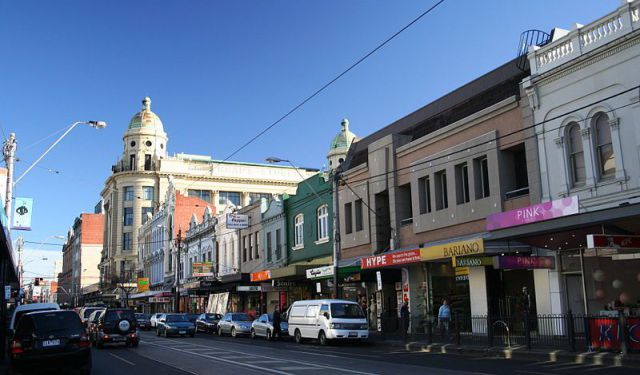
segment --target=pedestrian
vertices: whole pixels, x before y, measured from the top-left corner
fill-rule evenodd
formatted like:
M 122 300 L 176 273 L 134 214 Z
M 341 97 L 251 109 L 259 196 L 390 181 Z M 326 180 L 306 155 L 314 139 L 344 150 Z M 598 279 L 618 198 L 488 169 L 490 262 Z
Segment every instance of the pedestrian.
M 438 326 L 442 338 L 445 338 L 445 332 L 447 340 L 449 337 L 449 326 L 451 319 L 451 312 L 449 304 L 447 299 L 443 299 L 442 304 L 439 309 L 438 314 Z
M 278 305 L 277 307 L 276 305 L 274 312 L 273 313 L 273 332 L 272 337 L 275 339 L 277 335 L 278 340 L 280 340 L 282 335 L 281 332 L 281 321 L 282 323 L 281 316 Z
M 408 332 L 410 320 L 410 313 L 407 299 L 405 299 L 400 311 L 401 321 L 401 328 L 403 332 L 403 338 L 405 342 L 407 341 L 408 337 Z

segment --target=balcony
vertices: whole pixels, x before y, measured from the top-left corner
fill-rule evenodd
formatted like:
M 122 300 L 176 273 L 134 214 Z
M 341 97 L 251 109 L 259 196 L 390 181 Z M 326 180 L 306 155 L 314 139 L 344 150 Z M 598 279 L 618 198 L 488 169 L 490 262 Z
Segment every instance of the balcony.
M 541 47 L 531 47 L 528 56 L 532 75 L 542 74 L 592 51 L 602 46 L 626 35 L 640 28 L 640 0 L 630 0 L 613 12 L 587 25 L 576 24 L 575 28 L 564 35 Z

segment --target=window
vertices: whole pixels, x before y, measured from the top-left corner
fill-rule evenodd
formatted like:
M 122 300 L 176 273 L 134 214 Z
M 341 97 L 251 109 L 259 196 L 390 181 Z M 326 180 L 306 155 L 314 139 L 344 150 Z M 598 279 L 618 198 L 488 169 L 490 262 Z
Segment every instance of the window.
M 328 234 L 328 205 L 324 205 L 319 207 L 317 211 L 317 239 L 320 240 L 328 239 L 329 235 Z
M 129 232 L 125 232 L 124 234 L 123 232 L 122 243 L 122 250 L 125 251 L 130 251 L 131 249 L 132 244 L 131 237 L 131 233 Z
M 569 167 L 571 175 L 571 182 L 572 186 L 579 186 L 584 184 L 586 179 L 586 171 L 584 159 L 583 145 L 582 145 L 580 128 L 577 123 L 573 122 L 568 125 L 566 138 L 567 138 L 566 142 L 569 159 Z
M 468 167 L 467 163 L 463 163 L 455 166 L 456 192 L 457 203 L 458 205 L 470 202 L 469 190 L 468 171 Z
M 356 232 L 358 231 L 362 231 L 363 229 L 363 203 L 362 199 L 359 199 L 355 201 L 355 228 Z
M 152 169 L 151 166 L 152 162 L 151 161 L 151 155 L 149 154 L 145 154 L 145 158 L 144 169 L 146 171 L 148 171 Z
M 134 191 L 133 186 L 125 186 L 124 189 L 124 201 L 132 201 L 134 198 Z
M 221 191 L 219 194 L 219 204 L 227 204 L 227 202 L 231 202 L 232 204 L 236 206 L 240 206 L 241 204 L 241 194 L 238 192 L 233 192 Z
M 426 175 L 425 177 L 418 179 L 419 197 L 420 210 L 420 214 L 424 214 L 432 212 L 431 201 L 431 196 L 430 177 Z
M 243 248 L 243 262 L 246 262 L 247 260 L 247 236 L 243 236 L 242 240 Z M 251 237 L 251 235 L 248 236 Z
M 143 199 L 146 200 L 153 200 L 154 198 L 154 187 L 152 186 L 143 186 Z
M 407 225 L 413 223 L 412 200 L 412 192 L 410 183 L 407 183 L 398 187 L 398 194 L 396 202 L 397 209 L 396 210 L 398 217 L 400 220 L 401 225 Z
M 133 208 L 131 207 L 126 207 L 124 208 L 123 225 L 125 226 L 129 226 L 133 225 Z
M 303 247 L 304 245 L 304 228 L 303 230 L 304 222 L 304 218 L 303 214 L 298 214 L 294 219 L 294 247 Z
M 447 181 L 446 170 L 441 170 L 443 171 L 436 172 L 434 176 L 435 180 L 435 186 L 436 210 L 440 210 L 448 208 L 448 202 Z
M 609 178 L 615 176 L 615 157 L 612 144 L 611 129 L 610 130 L 609 118 L 605 113 L 599 113 L 595 119 L 595 132 L 596 154 L 598 159 L 599 175 L 600 178 Z
M 266 246 L 267 258 L 267 262 L 271 262 L 272 260 L 272 245 L 271 232 L 267 232 L 266 235 Z
M 259 259 L 259 232 L 255 232 L 254 234 L 255 240 L 254 242 L 255 246 L 255 252 L 254 257 L 255 259 Z
M 130 170 L 132 170 L 132 171 L 137 169 L 136 166 L 136 159 L 135 154 L 131 154 L 130 157 L 130 163 L 129 161 Z
M 142 207 L 141 211 L 142 215 L 142 224 L 144 224 L 149 220 L 148 213 L 152 215 L 153 213 L 153 208 L 151 207 Z
M 276 235 L 275 233 L 276 239 L 275 252 L 276 260 L 280 260 L 282 257 L 282 252 L 281 233 L 281 229 L 276 229 Z
M 250 235 L 248 235 L 248 256 L 249 260 L 252 260 L 253 258 L 253 237 L 250 233 Z
M 250 193 L 250 204 L 254 203 L 254 202 L 258 201 L 263 198 L 269 200 L 271 196 L 271 194 L 265 193 Z
M 318 315 L 319 307 L 318 305 L 309 305 L 306 312 L 306 317 L 311 317 L 313 318 L 317 316 Z
M 211 203 L 211 191 L 207 190 L 201 190 L 189 189 L 188 192 L 188 196 L 191 197 L 195 197 L 205 201 L 209 203 Z
M 345 234 L 349 234 L 353 232 L 352 203 L 347 203 L 344 205 L 345 209 Z
M 485 198 L 490 196 L 489 176 L 488 167 L 488 160 L 486 156 L 474 159 L 474 169 L 475 191 L 475 195 L 476 199 L 480 199 Z

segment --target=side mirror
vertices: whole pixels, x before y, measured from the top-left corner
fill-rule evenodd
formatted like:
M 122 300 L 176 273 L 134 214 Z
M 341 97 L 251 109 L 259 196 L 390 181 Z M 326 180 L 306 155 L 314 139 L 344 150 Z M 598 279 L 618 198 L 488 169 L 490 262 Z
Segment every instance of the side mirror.
M 328 312 L 324 312 L 323 316 L 327 319 L 330 319 L 330 316 Z

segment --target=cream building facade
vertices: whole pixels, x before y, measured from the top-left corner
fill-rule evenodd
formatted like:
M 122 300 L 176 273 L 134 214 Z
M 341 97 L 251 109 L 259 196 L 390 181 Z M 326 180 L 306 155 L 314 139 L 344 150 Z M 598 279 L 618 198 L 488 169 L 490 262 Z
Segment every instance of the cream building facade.
M 104 245 L 100 264 L 101 280 L 104 286 L 111 285 L 115 276 L 125 276 L 130 279 L 138 268 L 138 230 L 148 218 L 147 213 L 153 213 L 161 206 L 171 181 L 177 190 L 186 196 L 198 197 L 209 203 L 214 212 L 222 212 L 229 201 L 238 206 L 247 205 L 262 196 L 286 193 L 293 194 L 299 181 L 312 175 L 318 171 L 283 166 L 215 160 L 208 156 L 181 154 L 170 156 L 167 151 L 168 137 L 159 118 L 151 109 L 151 98 L 145 97 L 142 110 L 134 115 L 123 137 L 123 152 L 117 163 L 112 166 L 112 173 L 106 180 L 101 194 L 104 204 L 105 221 L 104 230 Z

